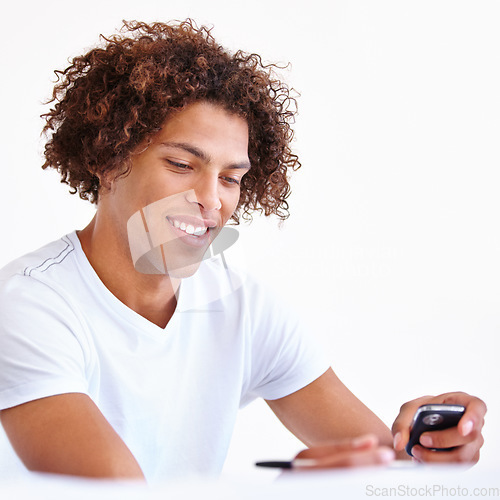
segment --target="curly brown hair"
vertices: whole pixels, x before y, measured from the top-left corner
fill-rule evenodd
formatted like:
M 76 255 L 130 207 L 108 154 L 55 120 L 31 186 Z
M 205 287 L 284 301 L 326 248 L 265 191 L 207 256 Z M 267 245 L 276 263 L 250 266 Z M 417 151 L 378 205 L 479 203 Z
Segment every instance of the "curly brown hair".
M 170 113 L 198 100 L 213 102 L 246 119 L 249 127 L 249 157 L 252 167 L 242 181 L 240 201 L 232 219 L 238 224 L 240 213 L 244 219 L 251 219 L 251 211 L 258 211 L 268 215 L 275 214 L 282 220 L 288 217 L 288 198 L 290 191 L 287 173 L 300 167 L 299 158 L 289 149 L 293 133 L 291 126 L 297 109 L 291 90 L 275 76 L 276 64 L 264 65 L 259 55 L 239 51 L 231 54 L 217 43 L 206 26 L 199 27 L 189 19 L 181 23 L 169 24 L 164 23 L 124 22 L 121 32 L 129 32 L 128 36 L 121 34 L 101 38 L 105 43 L 102 48 L 94 48 L 83 56 L 75 57 L 64 71 L 56 71 L 57 79 L 50 102 L 57 102 L 52 109 L 41 116 L 47 120 L 43 130 L 49 136 L 45 148 L 45 162 L 41 168 L 55 167 L 61 175 L 61 182 L 71 185 L 71 192 L 97 204 L 100 185 L 99 178 L 124 175 L 130 170 L 130 154 L 138 144 L 159 131 Z

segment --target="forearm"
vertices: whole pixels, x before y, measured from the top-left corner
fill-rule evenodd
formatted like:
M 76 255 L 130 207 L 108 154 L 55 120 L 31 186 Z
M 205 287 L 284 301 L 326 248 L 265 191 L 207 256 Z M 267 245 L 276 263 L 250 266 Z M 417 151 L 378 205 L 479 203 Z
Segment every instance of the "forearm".
M 330 369 L 315 381 L 304 388 L 284 398 L 267 402 L 277 416 L 289 430 L 308 446 L 317 446 L 330 441 L 348 438 L 352 438 L 367 434 L 373 434 L 377 437 L 381 445 L 392 447 L 393 443 L 391 431 L 377 416 L 348 390 Z
M 139 465 L 126 445 L 112 428 L 89 398 L 82 394 L 66 394 L 37 400 L 0 412 L 0 420 L 14 449 L 27 468 L 32 471 L 54 473 L 97 478 L 134 479 L 144 480 L 144 476 Z

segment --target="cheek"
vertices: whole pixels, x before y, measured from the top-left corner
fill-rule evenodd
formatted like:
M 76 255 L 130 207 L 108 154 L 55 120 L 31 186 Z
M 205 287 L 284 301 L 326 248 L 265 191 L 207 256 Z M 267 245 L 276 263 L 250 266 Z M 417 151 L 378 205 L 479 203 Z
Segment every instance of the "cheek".
M 222 203 L 222 214 L 225 221 L 229 220 L 233 214 L 237 207 L 240 199 L 240 190 L 235 188 L 234 192 L 229 193 L 223 198 Z

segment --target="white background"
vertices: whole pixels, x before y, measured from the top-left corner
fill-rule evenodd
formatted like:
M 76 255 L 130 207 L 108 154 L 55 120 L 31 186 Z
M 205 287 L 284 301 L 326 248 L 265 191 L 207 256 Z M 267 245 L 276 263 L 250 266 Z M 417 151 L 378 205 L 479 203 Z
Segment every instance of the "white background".
M 254 1 L 248 2 L 192 0 L 172 1 L 135 0 L 70 2 L 65 1 L 13 2 L 2 13 L 1 215 L 0 265 L 71 230 L 84 227 L 94 212 L 93 206 L 70 194 L 54 172 L 42 171 L 41 113 L 49 109 L 41 103 L 50 96 L 54 69 L 65 69 L 68 59 L 97 44 L 99 33 L 110 34 L 121 26 L 121 19 L 150 21 L 194 18 L 198 23 L 214 25 L 213 35 L 226 47 L 260 53 L 265 61 L 292 64 L 280 74 L 300 93 L 295 146 L 304 166 L 292 177 L 291 216 L 281 229 L 276 221 L 258 218 L 249 226 L 240 226 L 240 241 L 229 253 L 300 309 L 323 344 L 339 377 L 390 426 L 402 403 L 421 395 L 461 389 L 481 396 L 489 405 L 483 463 L 493 464 L 499 440 L 498 353 L 500 281 L 499 187 L 500 79 L 500 5 L 499 1 L 421 0 Z M 281 427 L 263 403 L 255 403 L 241 413 L 226 469 L 227 473 L 250 470 L 255 459 L 291 458 L 302 446 Z

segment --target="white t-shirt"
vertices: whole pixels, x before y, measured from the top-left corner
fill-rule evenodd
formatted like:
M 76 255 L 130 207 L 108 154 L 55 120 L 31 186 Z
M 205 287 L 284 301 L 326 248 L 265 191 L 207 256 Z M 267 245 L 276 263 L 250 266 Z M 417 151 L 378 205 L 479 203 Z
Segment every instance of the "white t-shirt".
M 257 397 L 276 399 L 296 391 L 319 377 L 329 367 L 320 351 L 290 312 L 251 280 L 226 269 L 217 259 L 204 261 L 195 275 L 182 281 L 176 311 L 164 330 L 121 303 L 102 283 L 88 261 L 74 232 L 10 264 L 0 271 L 0 410 L 47 396 L 77 392 L 89 395 L 135 456 L 148 480 L 165 480 L 193 474 L 218 474 L 226 456 L 238 409 Z

